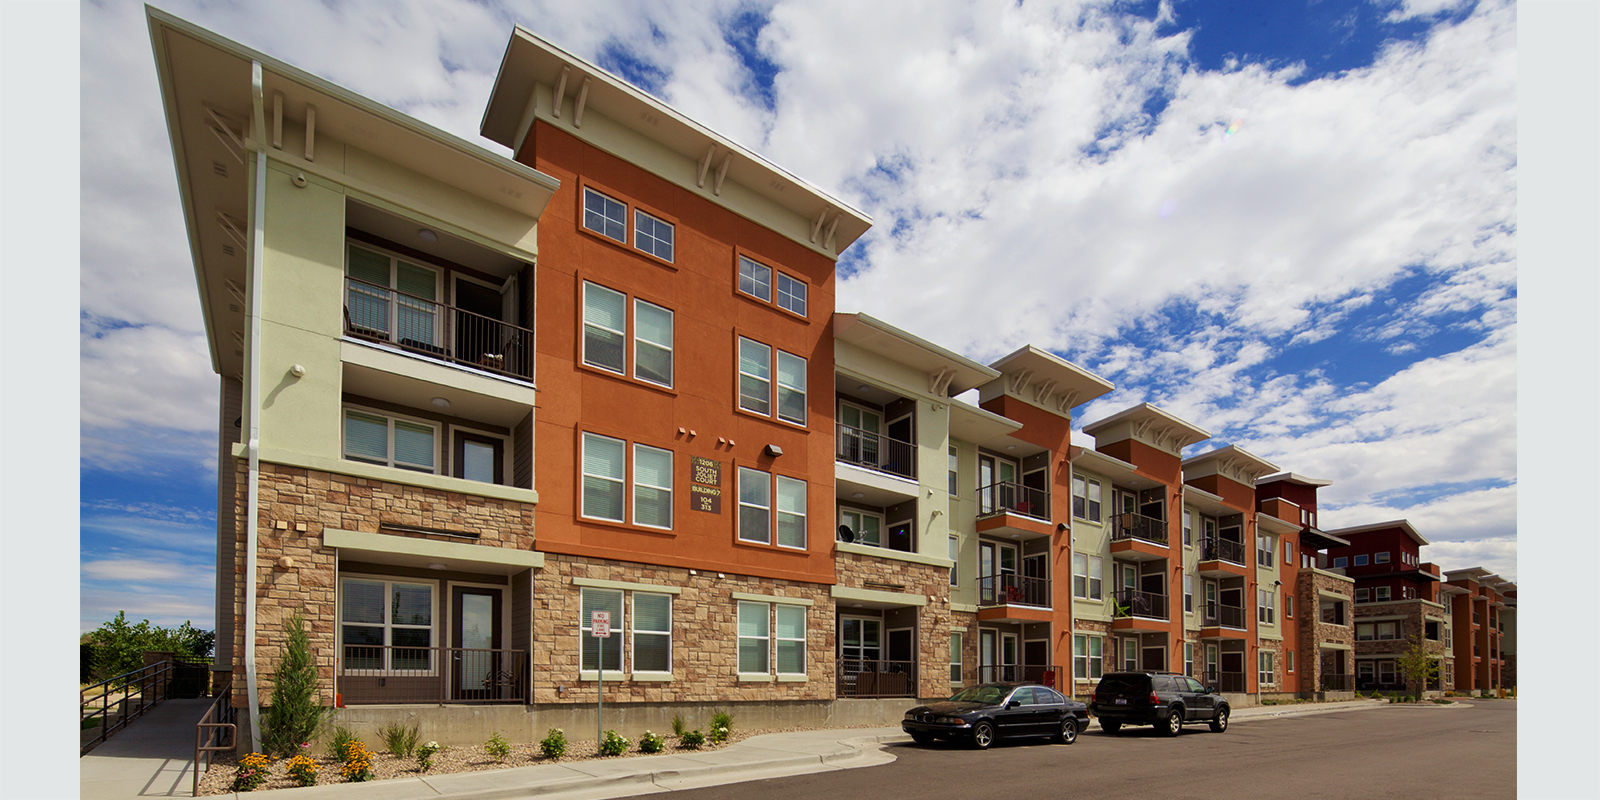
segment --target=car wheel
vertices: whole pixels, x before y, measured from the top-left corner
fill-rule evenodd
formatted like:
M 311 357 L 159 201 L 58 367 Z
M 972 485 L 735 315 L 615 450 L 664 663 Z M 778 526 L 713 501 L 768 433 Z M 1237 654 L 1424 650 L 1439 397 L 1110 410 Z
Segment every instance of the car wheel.
M 1078 730 L 1075 720 L 1071 719 L 1067 719 L 1062 721 L 1060 730 L 1056 737 L 1056 742 L 1064 744 L 1074 744 L 1077 738 Z
M 1229 709 L 1225 707 L 1216 710 L 1215 715 L 1210 723 L 1210 729 L 1214 732 L 1223 732 L 1227 730 L 1229 719 Z
M 1120 730 L 1121 724 L 1119 721 L 1115 721 L 1101 720 L 1099 724 L 1102 730 L 1106 733 L 1111 734 L 1115 734 Z
M 1183 718 L 1183 713 L 1175 709 L 1170 711 L 1167 717 L 1165 726 L 1161 731 L 1168 736 L 1176 736 L 1180 734 L 1182 730 Z
M 985 720 L 977 723 L 973 729 L 972 742 L 974 747 L 981 750 L 989 748 L 993 743 L 995 739 L 995 729 L 993 723 Z

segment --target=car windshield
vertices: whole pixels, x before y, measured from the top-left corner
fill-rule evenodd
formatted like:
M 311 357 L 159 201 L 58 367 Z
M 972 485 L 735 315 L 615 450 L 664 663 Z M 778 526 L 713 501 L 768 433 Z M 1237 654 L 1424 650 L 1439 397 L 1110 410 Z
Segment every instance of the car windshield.
M 974 687 L 967 688 L 951 697 L 951 701 L 978 703 L 988 705 L 998 704 L 1006 694 L 1007 687 L 992 685 L 982 685 Z

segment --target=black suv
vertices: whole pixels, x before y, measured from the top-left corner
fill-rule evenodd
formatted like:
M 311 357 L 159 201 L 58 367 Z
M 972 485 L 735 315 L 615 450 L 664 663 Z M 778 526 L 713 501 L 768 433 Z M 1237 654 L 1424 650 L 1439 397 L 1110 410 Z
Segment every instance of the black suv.
M 1196 679 L 1175 673 L 1153 672 L 1118 672 L 1104 675 L 1097 686 L 1092 699 L 1091 707 L 1103 731 L 1114 734 L 1124 725 L 1153 725 L 1163 734 L 1173 736 L 1180 733 L 1185 723 L 1208 722 L 1213 732 L 1226 731 L 1231 709 L 1226 699 L 1214 689 L 1203 685 Z

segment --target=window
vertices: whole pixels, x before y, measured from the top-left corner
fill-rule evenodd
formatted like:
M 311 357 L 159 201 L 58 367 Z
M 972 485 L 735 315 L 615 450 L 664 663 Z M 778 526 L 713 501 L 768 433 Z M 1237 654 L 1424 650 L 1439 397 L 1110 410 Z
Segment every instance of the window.
M 1137 661 L 1139 640 L 1132 638 L 1121 638 L 1122 662 L 1122 671 L 1137 671 Z
M 1285 541 L 1283 544 L 1283 551 L 1284 565 L 1288 566 L 1292 566 L 1294 562 L 1292 557 L 1293 547 L 1293 542 Z
M 1384 586 L 1382 587 L 1375 587 L 1374 592 L 1374 601 L 1387 601 L 1391 599 L 1391 591 L 1390 587 Z
M 756 674 L 769 674 L 768 658 L 769 654 L 769 603 L 739 601 L 737 609 L 738 655 L 737 669 L 739 673 Z
M 739 408 L 766 416 L 772 414 L 772 394 L 773 388 L 772 359 L 773 349 L 764 344 L 740 337 L 739 342 Z M 778 349 L 777 354 L 777 402 L 776 415 L 779 419 L 803 426 L 806 422 L 806 359 Z
M 1357 665 L 1358 681 L 1362 683 L 1371 683 L 1373 679 L 1375 667 L 1374 663 L 1370 661 L 1359 661 Z
M 1396 682 L 1395 673 L 1395 662 L 1391 660 L 1378 661 L 1379 681 L 1384 684 L 1391 684 Z
M 1264 685 L 1272 685 L 1276 684 L 1276 676 L 1274 670 L 1275 653 L 1267 651 L 1259 652 L 1260 667 L 1259 682 Z
M 1084 553 L 1074 552 L 1072 557 L 1073 573 L 1073 592 L 1075 597 L 1086 599 L 1100 600 L 1102 595 L 1103 559 L 1098 556 L 1089 556 Z
M 1376 626 L 1376 638 L 1379 640 L 1392 640 L 1398 638 L 1397 625 L 1395 622 L 1379 622 Z
M 580 514 L 585 517 L 624 522 L 625 446 L 621 440 L 584 432 L 581 463 L 582 477 L 582 502 Z
M 1193 613 L 1193 580 L 1194 576 L 1191 574 L 1185 574 L 1183 583 L 1184 603 L 1184 609 L 1185 613 Z
M 738 540 L 763 544 L 772 544 L 772 530 L 776 527 L 778 545 L 782 547 L 806 549 L 807 485 L 805 481 L 775 475 L 741 466 L 738 473 Z M 774 477 L 776 489 L 776 509 L 772 501 L 774 493 Z M 773 519 L 774 510 L 776 514 L 776 526 Z
M 739 259 L 739 276 L 738 287 L 740 291 L 765 301 L 771 302 L 772 278 L 772 269 L 741 255 Z
M 587 432 L 582 437 L 581 471 L 582 489 L 580 517 L 625 523 L 625 499 L 628 495 L 625 457 L 628 447 L 622 440 Z M 673 451 L 635 443 L 633 447 L 633 487 L 632 492 L 633 524 L 671 530 L 673 522 Z
M 1100 636 L 1080 635 L 1073 636 L 1074 678 L 1085 680 L 1098 680 L 1103 674 L 1103 641 Z
M 952 684 L 958 684 L 963 682 L 962 674 L 963 660 L 964 632 L 953 630 L 950 634 L 950 673 L 949 677 Z
M 1369 589 L 1364 587 L 1355 589 L 1355 602 L 1367 602 L 1369 599 Z
M 1184 662 L 1183 670 L 1185 675 L 1194 675 L 1194 643 L 1185 641 L 1183 646 Z
M 440 293 L 438 271 L 374 250 L 351 244 L 347 252 L 347 305 L 350 328 L 367 335 L 396 342 L 407 346 L 430 348 L 435 351 L 440 340 L 438 304 Z
M 623 203 L 585 186 L 583 226 L 623 244 L 627 242 L 626 207 Z
M 673 493 L 672 452 L 640 444 L 634 444 L 634 523 L 643 526 L 667 529 L 672 529 L 672 497 Z
M 672 599 L 670 594 L 641 591 L 626 592 L 631 598 L 631 616 L 626 625 L 623 616 L 625 591 L 585 587 L 580 590 L 580 614 L 578 622 L 581 655 L 580 670 L 590 672 L 601 670 L 621 672 L 628 668 L 635 673 L 671 674 L 672 670 Z M 609 612 L 613 634 L 606 638 L 593 638 L 591 624 L 593 611 Z M 631 652 L 631 665 L 625 665 L 623 631 L 628 631 L 628 648 Z
M 580 606 L 579 629 L 581 656 L 580 671 L 622 671 L 623 638 L 615 633 L 623 629 L 623 592 L 619 590 L 584 588 L 580 590 Z M 592 637 L 592 615 L 593 611 L 606 611 L 609 615 L 614 631 L 612 636 L 605 638 Z
M 804 607 L 786 604 L 774 604 L 775 628 L 776 672 L 781 675 L 804 675 L 806 671 L 806 611 Z
M 841 519 L 841 524 L 849 528 L 855 536 L 855 543 L 876 546 L 882 546 L 881 533 L 883 525 L 883 519 L 879 515 L 857 510 L 842 508 L 840 513 Z
M 583 282 L 583 364 L 627 376 L 627 297 L 622 293 L 593 283 Z M 672 311 L 636 298 L 634 304 L 633 378 L 671 388 L 673 380 L 674 315 Z
M 959 586 L 958 576 L 959 554 L 959 538 L 956 536 L 950 536 L 948 542 L 948 555 L 952 563 L 950 574 L 950 586 Z
M 1182 515 L 1182 542 L 1185 547 L 1191 547 L 1193 542 L 1193 512 L 1185 508 Z
M 1258 590 L 1258 622 L 1262 624 L 1276 624 L 1275 610 L 1276 594 L 1274 590 L 1264 590 Z
M 1284 651 L 1285 661 L 1285 672 L 1291 673 L 1295 671 L 1295 655 L 1294 651 Z
M 1273 563 L 1275 546 L 1274 537 L 1264 534 L 1257 535 L 1257 564 L 1261 566 L 1269 566 Z
M 1364 554 L 1354 556 L 1352 566 L 1364 566 L 1368 564 L 1368 556 Z
M 1100 522 L 1100 482 L 1086 478 L 1074 475 L 1072 479 L 1072 516 L 1095 522 Z
M 777 418 L 802 426 L 806 425 L 806 374 L 807 364 L 806 359 L 778 350 L 777 355 Z
M 1372 556 L 1372 563 L 1377 564 L 1385 564 L 1389 563 L 1389 554 L 1387 550 L 1381 553 L 1374 553 Z
M 776 274 L 777 305 L 802 317 L 806 316 L 807 310 L 807 285 L 780 272 Z
M 1367 623 L 1358 623 L 1356 626 L 1356 637 L 1358 641 L 1369 641 L 1375 639 L 1374 625 Z
M 1284 615 L 1286 617 L 1293 617 L 1294 611 L 1294 596 L 1286 593 L 1283 599 Z
M 343 415 L 342 452 L 346 459 L 428 473 L 436 473 L 437 429 L 436 424 L 404 419 L 346 408 Z
M 1342 556 L 1333 558 L 1333 568 L 1345 568 L 1347 565 L 1347 558 Z
M 635 228 L 635 247 L 640 250 L 669 262 L 673 261 L 674 237 L 674 225 L 635 208 L 634 218 Z
M 341 582 L 340 605 L 340 637 L 343 653 L 343 669 L 347 671 L 367 670 L 372 671 L 432 670 L 433 624 L 435 610 L 433 585 L 376 579 L 343 578 Z
M 958 470 L 958 453 L 957 448 L 951 446 L 948 451 L 948 493 L 953 496 L 958 494 L 958 482 L 957 478 Z

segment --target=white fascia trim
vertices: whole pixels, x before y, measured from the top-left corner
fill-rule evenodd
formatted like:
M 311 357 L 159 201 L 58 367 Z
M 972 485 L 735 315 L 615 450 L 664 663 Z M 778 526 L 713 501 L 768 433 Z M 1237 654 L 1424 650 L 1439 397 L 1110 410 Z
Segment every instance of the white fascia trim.
M 571 581 L 572 585 L 580 587 L 599 588 L 628 591 L 639 591 L 651 593 L 679 595 L 682 588 L 660 585 L 579 577 L 574 577 Z
M 733 599 L 755 602 L 766 602 L 792 605 L 811 606 L 815 604 L 812 599 L 738 592 L 734 592 L 730 594 Z

